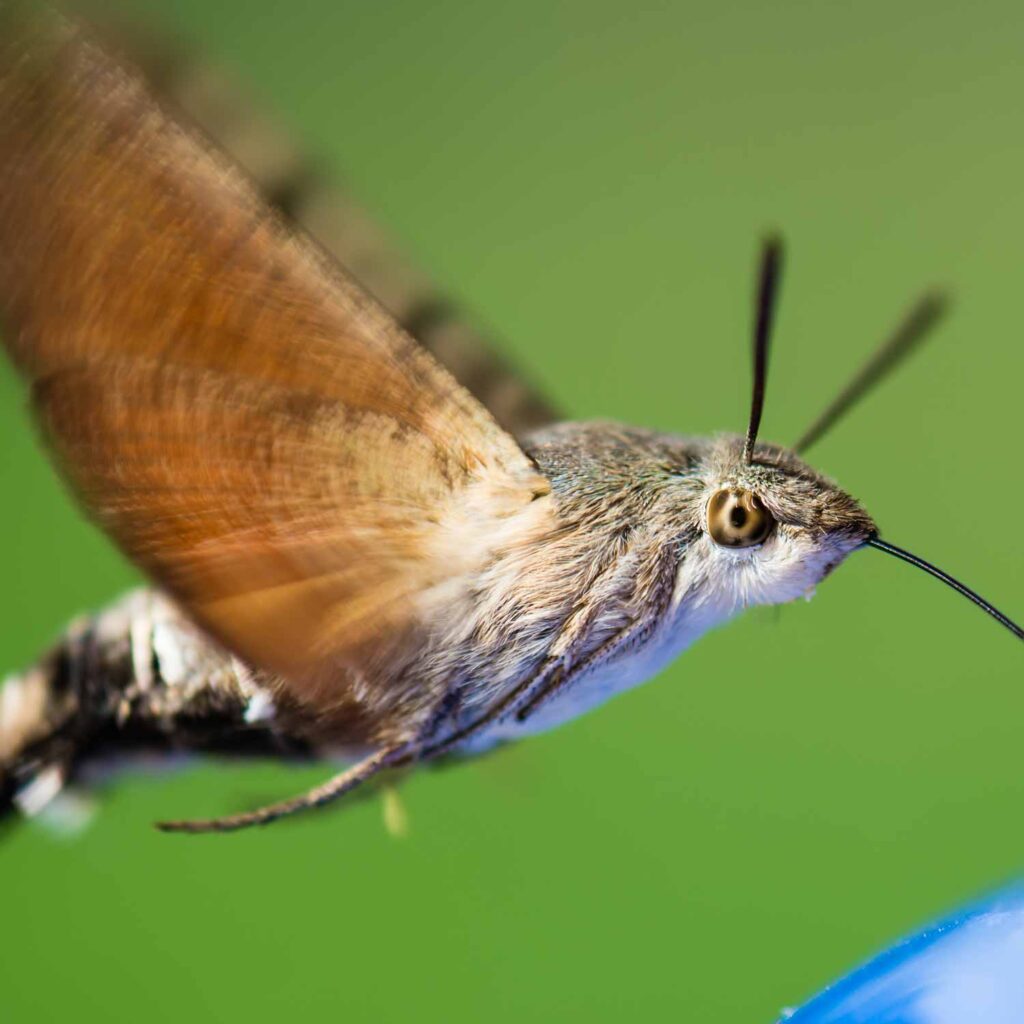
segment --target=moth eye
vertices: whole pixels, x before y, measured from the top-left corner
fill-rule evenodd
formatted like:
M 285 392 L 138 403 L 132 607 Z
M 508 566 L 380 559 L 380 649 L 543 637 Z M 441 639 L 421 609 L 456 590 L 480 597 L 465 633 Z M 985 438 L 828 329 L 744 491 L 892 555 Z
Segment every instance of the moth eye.
M 775 521 L 758 497 L 747 489 L 729 488 L 714 492 L 707 505 L 708 531 L 713 541 L 720 546 L 736 548 L 753 546 L 761 543 L 767 538 Z

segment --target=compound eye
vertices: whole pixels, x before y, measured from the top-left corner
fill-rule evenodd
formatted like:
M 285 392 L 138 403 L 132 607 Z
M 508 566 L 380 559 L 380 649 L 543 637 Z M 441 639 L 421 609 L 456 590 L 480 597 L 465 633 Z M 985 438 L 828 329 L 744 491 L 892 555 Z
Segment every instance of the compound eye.
M 708 531 L 713 541 L 722 547 L 739 548 L 761 544 L 770 533 L 775 521 L 756 495 L 746 489 L 728 488 L 717 491 L 710 497 L 707 507 Z

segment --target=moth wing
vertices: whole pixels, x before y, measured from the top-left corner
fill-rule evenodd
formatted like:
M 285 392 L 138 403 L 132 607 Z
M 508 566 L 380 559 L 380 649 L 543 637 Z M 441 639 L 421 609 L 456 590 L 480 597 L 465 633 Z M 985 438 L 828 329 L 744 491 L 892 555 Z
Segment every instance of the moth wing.
M 562 418 L 549 399 L 510 362 L 463 309 L 399 251 L 385 231 L 318 161 L 309 158 L 275 122 L 263 114 L 233 79 L 185 45 L 154 34 L 136 25 L 124 23 L 106 28 L 120 46 L 138 62 L 155 92 L 181 111 L 245 169 L 266 202 L 323 246 L 396 320 L 486 407 L 501 427 L 516 437 Z
M 250 662 L 281 674 L 299 697 L 326 700 L 341 667 L 358 670 L 439 608 L 454 608 L 453 593 L 486 557 L 495 532 L 548 488 L 521 450 L 474 399 L 348 278 L 268 210 L 233 164 L 163 113 L 137 79 L 70 23 L 12 6 L 0 15 L 0 302 L 10 354 L 33 384 L 38 413 L 67 476 L 87 509 L 133 559 L 169 590 L 215 635 Z

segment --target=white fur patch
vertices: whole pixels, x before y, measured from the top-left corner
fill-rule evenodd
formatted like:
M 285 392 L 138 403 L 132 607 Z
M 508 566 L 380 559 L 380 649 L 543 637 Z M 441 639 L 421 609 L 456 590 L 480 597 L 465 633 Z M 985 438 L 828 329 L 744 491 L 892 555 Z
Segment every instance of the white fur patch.
M 33 817 L 41 813 L 57 796 L 63 787 L 65 779 L 63 770 L 58 765 L 50 765 L 39 773 L 15 794 L 14 803 L 22 813 L 29 817 Z
M 184 658 L 179 629 L 157 621 L 152 627 L 152 647 L 158 659 L 161 676 L 170 687 L 181 687 L 190 681 L 191 674 Z
M 0 684 L 0 760 L 7 760 L 11 758 L 34 738 L 33 733 L 38 731 L 45 721 L 45 714 L 49 693 L 48 678 L 38 667 L 20 676 L 12 676 Z
M 152 690 L 154 681 L 153 666 L 153 624 L 149 601 L 131 601 L 134 614 L 130 614 L 130 648 L 135 684 L 143 694 Z
M 254 724 L 272 720 L 276 713 L 276 708 L 270 693 L 263 689 L 258 689 L 248 700 L 244 714 L 244 719 L 247 724 Z
M 232 667 L 241 690 L 247 699 L 244 719 L 247 724 L 255 724 L 270 721 L 275 717 L 277 709 L 271 691 L 257 684 L 247 666 L 237 658 L 232 657 Z
M 71 839 L 83 833 L 90 824 L 97 810 L 96 803 L 90 796 L 75 788 L 65 788 L 56 794 L 37 815 L 37 820 L 56 836 L 63 839 Z

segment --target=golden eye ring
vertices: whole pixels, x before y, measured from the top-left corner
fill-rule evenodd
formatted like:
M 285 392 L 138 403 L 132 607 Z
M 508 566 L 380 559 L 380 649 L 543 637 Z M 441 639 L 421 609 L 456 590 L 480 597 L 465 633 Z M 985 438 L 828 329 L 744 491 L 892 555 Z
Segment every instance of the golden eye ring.
M 712 540 L 720 546 L 732 548 L 750 547 L 763 543 L 770 533 L 775 523 L 773 516 L 753 492 L 740 488 L 723 488 L 713 494 L 707 504 L 707 529 Z

